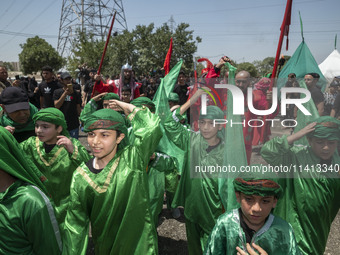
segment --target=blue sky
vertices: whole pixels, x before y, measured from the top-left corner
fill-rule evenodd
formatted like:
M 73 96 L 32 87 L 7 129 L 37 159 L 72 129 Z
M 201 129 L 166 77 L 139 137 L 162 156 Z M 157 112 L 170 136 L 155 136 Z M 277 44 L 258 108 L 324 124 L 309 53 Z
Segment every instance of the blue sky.
M 183 22 L 190 24 L 190 29 L 194 31 L 194 35 L 202 37 L 202 43 L 198 44 L 198 50 L 196 55 L 209 58 L 213 62 L 217 62 L 220 56 L 226 55 L 238 62 L 261 60 L 269 56 L 275 56 L 279 35 L 279 29 L 282 22 L 286 0 L 221 0 L 204 1 L 200 0 L 174 0 L 170 1 L 150 0 L 143 1 L 132 0 L 123 2 L 128 27 L 129 31 L 139 24 L 149 25 L 152 21 L 157 27 L 168 21 L 172 15 L 176 24 Z M 0 61 L 18 61 L 18 55 L 21 51 L 20 44 L 25 43 L 27 37 L 16 34 L 21 33 L 37 35 L 49 35 L 45 39 L 56 49 L 61 12 L 62 0 L 14 0 L 6 1 L 2 0 L 0 12 Z M 285 52 L 285 42 L 281 51 L 286 55 L 292 55 L 301 42 L 300 26 L 298 12 L 300 11 L 302 16 L 305 41 L 319 64 L 333 51 L 335 34 L 340 38 L 340 0 L 293 0 L 292 17 L 289 38 L 289 50 Z

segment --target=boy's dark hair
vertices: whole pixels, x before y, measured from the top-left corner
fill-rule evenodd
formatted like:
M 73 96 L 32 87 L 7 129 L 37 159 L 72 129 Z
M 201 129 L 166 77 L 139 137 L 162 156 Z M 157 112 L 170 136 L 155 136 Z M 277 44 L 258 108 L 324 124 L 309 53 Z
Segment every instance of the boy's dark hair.
M 42 73 L 44 71 L 53 72 L 53 71 L 52 67 L 48 66 L 43 66 L 42 69 Z
M 313 78 L 318 79 L 320 78 L 320 75 L 317 73 L 309 73 L 306 75 L 311 75 Z
M 186 75 L 184 72 L 185 71 L 180 71 L 178 75 L 178 76 L 181 75 L 187 76 Z
M 122 88 L 122 92 L 123 92 L 127 91 L 131 93 L 131 89 L 127 86 L 123 86 Z

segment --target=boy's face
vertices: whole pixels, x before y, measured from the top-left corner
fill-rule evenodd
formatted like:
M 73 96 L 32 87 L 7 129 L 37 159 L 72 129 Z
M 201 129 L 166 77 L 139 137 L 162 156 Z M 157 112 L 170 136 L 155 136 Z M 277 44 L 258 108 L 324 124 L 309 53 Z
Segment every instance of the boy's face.
M 214 138 L 215 138 L 219 130 L 221 130 L 223 126 L 221 125 L 215 124 L 215 127 L 212 119 L 200 119 L 199 122 L 199 127 L 201 135 L 207 140 Z
M 121 93 L 122 97 L 122 101 L 126 103 L 130 103 L 131 99 L 130 101 L 131 96 L 131 92 L 129 91 L 122 91 L 122 95 Z
M 243 193 L 235 192 L 238 203 L 240 203 L 242 212 L 244 216 L 244 220 L 249 227 L 254 230 L 257 231 L 263 226 L 267 218 L 271 211 L 275 207 L 277 203 L 277 199 L 273 196 L 269 196 L 265 197 L 257 195 L 247 195 Z
M 88 135 L 87 139 L 88 143 L 92 151 L 94 156 L 98 159 L 107 159 L 108 161 L 112 159 L 116 153 L 117 149 L 117 146 L 122 140 L 125 136 L 124 134 L 120 134 L 117 138 L 117 131 L 115 130 L 98 129 L 87 133 L 89 134 Z
M 48 144 L 56 144 L 57 140 L 57 136 L 59 136 L 62 130 L 62 127 L 60 126 L 56 127 L 56 125 L 51 123 L 39 120 L 37 120 L 35 124 L 35 132 L 40 141 L 45 143 Z
M 335 140 L 331 140 L 323 139 L 315 137 L 312 137 L 308 139 L 308 140 L 312 150 L 313 151 L 315 155 L 324 160 L 326 160 L 331 159 L 337 147 L 338 142 Z

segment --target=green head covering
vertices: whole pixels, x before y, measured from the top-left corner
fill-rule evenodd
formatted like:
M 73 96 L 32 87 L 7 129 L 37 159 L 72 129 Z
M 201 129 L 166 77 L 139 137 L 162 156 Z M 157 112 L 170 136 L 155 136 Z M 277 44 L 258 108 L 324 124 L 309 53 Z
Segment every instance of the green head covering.
M 113 130 L 117 130 L 125 135 L 125 137 L 121 142 L 119 148 L 122 148 L 128 145 L 127 129 L 125 120 L 120 113 L 117 112 L 111 109 L 101 109 L 97 111 L 96 111 L 90 115 L 89 116 L 85 121 L 84 124 L 84 132 L 88 132 L 99 129 Z
M 137 107 L 142 107 L 143 105 L 147 106 L 150 110 L 151 112 L 155 112 L 156 108 L 155 110 L 155 104 L 147 97 L 139 97 L 131 101 L 131 104 L 135 105 Z
M 168 101 L 177 102 L 179 102 L 179 97 L 177 93 L 171 92 L 170 93 L 168 99 Z
M 120 100 L 120 98 L 117 94 L 113 93 L 108 93 L 102 97 L 102 100 L 110 100 L 114 99 L 116 100 Z
M 328 116 L 323 116 L 311 121 L 317 123 L 314 131 L 308 134 L 308 137 L 315 137 L 330 140 L 335 140 L 339 141 L 340 139 L 340 121 L 332 117 Z
M 70 135 L 67 129 L 67 124 L 63 113 L 58 109 L 53 107 L 49 107 L 41 110 L 33 115 L 33 120 L 35 124 L 37 120 L 48 122 L 54 124 L 58 126 L 62 126 L 63 130 L 62 130 L 61 134 L 67 137 L 71 136 Z
M 207 106 L 207 114 L 205 115 L 201 114 L 203 113 L 201 112 L 199 119 L 224 119 L 224 113 L 219 107 L 211 105 Z
M 274 196 L 279 199 L 282 195 L 283 191 L 280 185 L 276 182 L 270 179 L 252 178 L 240 178 L 240 177 L 235 179 L 233 183 L 235 191 L 237 191 L 243 193 L 247 195 L 257 195 L 265 197 L 266 196 Z
M 43 182 L 47 181 L 45 176 L 38 170 L 30 160 L 28 160 L 14 136 L 9 133 L 6 129 L 0 126 L 0 169 L 13 176 L 18 179 L 36 186 L 40 188 L 46 195 L 49 195 Z

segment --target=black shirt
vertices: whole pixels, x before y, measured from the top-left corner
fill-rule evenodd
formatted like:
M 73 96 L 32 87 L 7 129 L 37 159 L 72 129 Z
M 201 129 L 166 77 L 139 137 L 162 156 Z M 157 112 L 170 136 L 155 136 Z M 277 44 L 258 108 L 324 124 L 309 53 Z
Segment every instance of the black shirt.
M 253 236 L 256 232 L 256 231 L 248 227 L 248 226 L 244 220 L 243 218 L 243 214 L 241 208 L 239 208 L 239 214 L 240 220 L 240 224 L 245 234 L 246 240 L 247 243 L 251 244 L 251 241 Z
M 86 93 L 87 98 L 86 103 L 88 103 L 91 98 L 91 96 L 95 82 L 95 80 L 90 80 L 85 84 L 84 88 L 84 92 Z
M 320 89 L 318 87 L 314 86 L 310 91 L 312 99 L 313 99 L 315 105 L 317 105 L 321 102 L 324 102 L 324 96 Z
M 335 99 L 334 104 L 332 109 L 336 110 L 335 111 L 335 118 L 339 117 L 340 115 L 340 92 Z
M 71 95 L 67 95 L 64 102 L 60 108 L 60 109 L 64 114 L 67 123 L 68 129 L 69 131 L 75 129 L 79 127 L 79 119 L 78 115 L 77 106 L 78 104 L 81 105 L 81 98 L 80 93 L 79 93 L 75 91 Z M 63 88 L 54 91 L 53 98 L 53 100 L 57 100 L 61 97 L 64 92 Z
M 53 96 L 55 90 L 63 87 L 56 81 L 48 82 L 44 81 L 39 84 L 39 93 L 40 97 L 43 97 L 44 105 L 40 106 L 43 108 L 52 107 L 54 107 L 54 103 Z
M 186 84 L 182 86 L 182 85 L 177 84 L 174 89 L 173 92 L 177 93 L 179 97 L 179 105 L 183 105 L 188 99 L 189 94 L 188 91 L 188 87 L 190 87 Z
M 93 164 L 94 160 L 94 158 L 90 159 L 86 164 L 86 165 L 92 173 L 96 174 L 100 173 L 103 169 L 98 169 L 94 168 Z

